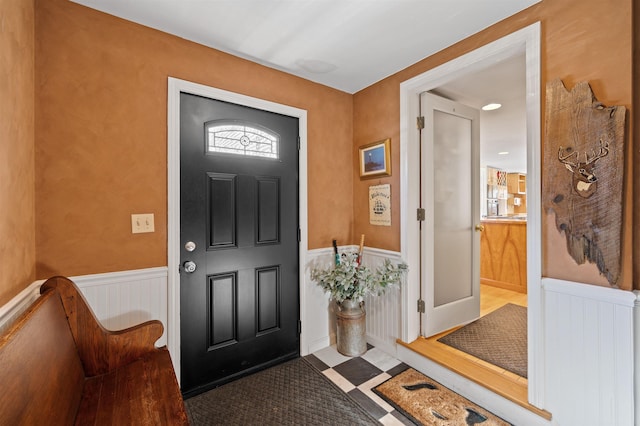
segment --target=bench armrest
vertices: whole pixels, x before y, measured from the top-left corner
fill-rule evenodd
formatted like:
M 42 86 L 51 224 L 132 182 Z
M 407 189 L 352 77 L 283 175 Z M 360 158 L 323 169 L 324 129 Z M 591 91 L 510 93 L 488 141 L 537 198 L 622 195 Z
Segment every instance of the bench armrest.
M 49 279 L 42 284 L 40 290 L 42 294 L 48 289 L 54 289 L 59 292 L 68 320 L 71 331 L 87 377 L 105 374 L 131 362 L 150 352 L 160 350 L 153 345 L 161 336 L 163 332 L 163 326 L 161 322 L 156 320 L 150 321 L 119 331 L 111 331 L 104 328 L 96 317 L 82 294 L 74 283 L 66 277 L 56 276 Z

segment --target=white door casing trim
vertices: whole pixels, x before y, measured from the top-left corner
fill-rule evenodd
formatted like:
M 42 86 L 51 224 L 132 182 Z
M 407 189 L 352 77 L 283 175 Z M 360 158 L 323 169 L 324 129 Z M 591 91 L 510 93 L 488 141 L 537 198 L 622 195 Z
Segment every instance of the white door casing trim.
M 526 63 L 527 166 L 527 202 L 528 206 L 527 231 L 528 328 L 529 364 L 528 396 L 530 403 L 540 408 L 545 408 L 545 385 L 544 310 L 541 285 L 542 268 L 541 229 L 541 152 L 540 131 L 541 127 L 540 58 L 540 22 L 531 25 L 421 74 L 400 84 L 400 117 L 401 193 L 401 253 L 410 265 L 407 290 L 403 295 L 403 306 L 409 311 L 403 312 L 402 340 L 409 343 L 419 336 L 419 316 L 414 309 L 419 298 L 419 268 L 411 266 L 419 264 L 419 223 L 414 217 L 418 207 L 419 179 L 418 145 L 419 133 L 415 124 L 419 111 L 419 93 L 436 88 L 457 78 L 518 54 L 525 53 Z
M 168 171 L 167 182 L 168 193 L 167 218 L 168 306 L 167 345 L 171 355 L 178 382 L 180 382 L 180 287 L 179 265 L 180 259 L 180 93 L 184 92 L 298 118 L 300 143 L 299 156 L 299 225 L 300 229 L 299 256 L 299 290 L 300 320 L 304 320 L 306 295 L 305 270 L 308 241 L 307 198 L 307 111 L 302 109 L 227 91 L 175 78 L 169 76 L 168 81 L 167 136 L 167 167 Z M 303 326 L 300 336 L 301 355 L 305 355 L 308 337 Z

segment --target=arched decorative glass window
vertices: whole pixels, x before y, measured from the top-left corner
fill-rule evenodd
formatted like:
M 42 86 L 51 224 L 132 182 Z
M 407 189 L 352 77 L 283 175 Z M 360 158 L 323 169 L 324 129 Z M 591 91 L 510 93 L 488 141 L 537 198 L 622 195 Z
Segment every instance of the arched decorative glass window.
M 265 128 L 252 123 L 247 123 L 239 121 L 219 120 L 206 123 L 207 147 L 207 152 L 212 153 L 223 153 L 277 159 L 279 158 L 279 135 Z

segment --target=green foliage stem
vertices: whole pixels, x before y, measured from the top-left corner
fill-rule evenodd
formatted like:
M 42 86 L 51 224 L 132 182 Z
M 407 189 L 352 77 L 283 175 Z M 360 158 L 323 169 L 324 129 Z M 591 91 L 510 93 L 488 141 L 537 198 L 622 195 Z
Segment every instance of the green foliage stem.
M 403 273 L 407 270 L 407 265 L 403 263 L 394 266 L 389 259 L 385 259 L 384 263 L 374 271 L 363 265 L 359 265 L 357 253 L 348 252 L 342 254 L 339 264 L 327 269 L 314 268 L 311 273 L 311 278 L 338 303 L 348 299 L 362 301 L 367 294 L 380 295 L 389 287 L 399 283 Z

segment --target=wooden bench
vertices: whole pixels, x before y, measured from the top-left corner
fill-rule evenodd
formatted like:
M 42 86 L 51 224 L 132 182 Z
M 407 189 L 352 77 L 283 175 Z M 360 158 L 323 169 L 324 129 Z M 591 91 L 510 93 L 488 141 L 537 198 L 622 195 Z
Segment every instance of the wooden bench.
M 188 425 L 187 416 L 168 350 L 153 346 L 163 333 L 162 322 L 151 321 L 120 331 L 113 332 L 103 328 L 73 282 L 63 277 L 53 277 L 40 286 L 41 295 L 0 338 L 0 381 L 2 392 L 0 407 L 0 425 L 162 425 Z

